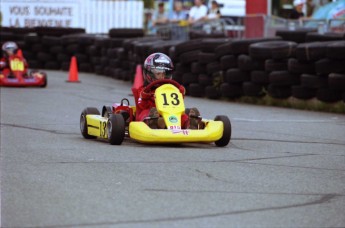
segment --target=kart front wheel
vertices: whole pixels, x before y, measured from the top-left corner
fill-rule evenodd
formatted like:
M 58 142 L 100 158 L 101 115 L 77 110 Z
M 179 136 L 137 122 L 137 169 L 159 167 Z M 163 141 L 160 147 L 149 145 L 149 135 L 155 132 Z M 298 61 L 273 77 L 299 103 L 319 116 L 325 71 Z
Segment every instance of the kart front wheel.
M 43 79 L 44 83 L 39 87 L 45 88 L 43 87 L 47 87 L 48 81 L 47 76 L 44 72 L 43 77 Z
M 89 139 L 93 139 L 98 137 L 94 136 L 88 134 L 87 123 L 86 115 L 92 114 L 95 115 L 100 115 L 100 113 L 98 109 L 93 107 L 86 107 L 82 112 L 80 118 L 80 126 L 81 134 L 82 134 L 84 138 Z
M 223 123 L 223 134 L 221 138 L 217 141 L 215 141 L 215 143 L 218 147 L 222 147 L 226 146 L 229 142 L 231 138 L 231 123 L 228 117 L 226 116 L 220 115 L 215 117 L 215 121 L 222 121 Z
M 123 116 L 120 114 L 113 114 L 109 116 L 109 117 L 107 125 L 108 135 L 108 140 L 111 145 L 119 145 L 123 142 L 125 135 L 125 122 Z

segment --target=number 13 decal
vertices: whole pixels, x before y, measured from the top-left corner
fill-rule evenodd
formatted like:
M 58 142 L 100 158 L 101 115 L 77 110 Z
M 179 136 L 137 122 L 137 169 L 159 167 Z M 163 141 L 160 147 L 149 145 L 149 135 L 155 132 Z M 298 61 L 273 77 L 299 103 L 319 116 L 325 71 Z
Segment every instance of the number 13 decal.
M 170 95 L 171 99 L 172 97 L 171 104 L 176 106 L 180 104 L 180 99 L 179 101 L 178 94 L 176 93 L 171 93 Z M 168 100 L 167 102 L 167 97 L 166 93 L 162 93 L 161 95 L 163 96 L 164 101 L 163 105 L 169 105 Z

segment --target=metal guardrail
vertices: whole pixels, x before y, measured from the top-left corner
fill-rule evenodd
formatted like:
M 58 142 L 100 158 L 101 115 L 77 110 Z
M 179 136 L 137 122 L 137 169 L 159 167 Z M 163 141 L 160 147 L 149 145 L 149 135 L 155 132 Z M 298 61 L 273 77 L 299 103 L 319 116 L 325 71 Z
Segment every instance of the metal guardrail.
M 343 33 L 345 32 L 345 19 L 332 19 L 328 20 L 314 19 L 304 19 L 296 20 L 286 19 L 274 16 L 270 16 L 261 14 L 249 15 L 241 17 L 231 18 L 223 18 L 209 21 L 205 21 L 190 25 L 187 21 L 182 21 L 179 23 L 171 23 L 155 26 L 156 35 L 166 40 L 189 40 L 189 33 L 195 31 L 201 31 L 206 34 L 210 34 L 216 32 L 223 32 L 227 37 L 240 38 L 254 38 L 271 37 L 275 36 L 277 30 L 287 30 L 312 29 L 316 29 L 321 34 L 328 32 Z
M 290 31 L 306 28 L 314 28 L 321 34 L 328 32 L 343 33 L 345 32 L 345 19 L 332 19 L 328 20 L 318 19 L 302 19 L 296 20 L 286 19 L 274 16 L 271 16 L 260 14 L 256 15 L 248 15 L 243 17 L 239 17 L 235 20 L 232 20 L 226 27 L 227 33 L 231 36 L 238 38 L 261 37 L 270 37 L 275 36 L 276 30 L 292 30 Z
M 155 34 L 163 39 L 168 40 L 188 40 L 189 38 L 189 33 L 194 31 L 198 32 L 201 31 L 205 33 L 206 34 L 210 34 L 216 32 L 223 32 L 225 35 L 225 31 L 226 21 L 223 19 L 213 19 L 215 20 L 211 20 L 199 22 L 193 24 L 189 24 L 188 21 L 181 21 L 178 23 L 169 23 L 162 25 L 157 25 L 153 28 Z

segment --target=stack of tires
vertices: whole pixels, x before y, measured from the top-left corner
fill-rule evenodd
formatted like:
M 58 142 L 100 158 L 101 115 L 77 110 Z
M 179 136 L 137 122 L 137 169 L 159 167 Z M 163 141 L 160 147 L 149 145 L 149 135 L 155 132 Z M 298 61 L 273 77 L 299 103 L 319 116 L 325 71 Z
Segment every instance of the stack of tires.
M 58 70 L 63 69 L 63 62 L 69 62 L 71 58 L 62 58 L 58 55 L 67 54 L 68 49 L 65 48 L 66 46 L 62 37 L 74 34 L 85 34 L 85 30 L 81 28 L 59 28 L 39 27 L 35 27 L 34 30 L 36 32 L 28 34 L 24 37 L 25 45 L 26 47 L 23 52 L 24 56 L 27 60 L 30 68 L 41 68 L 54 70 Z
M 259 98 L 268 95 L 273 98 L 284 99 L 291 97 L 303 100 L 315 98 L 324 102 L 336 102 L 345 98 L 345 34 L 333 33 L 319 34 L 313 29 L 307 29 L 291 31 L 285 30 L 276 32 L 277 37 L 268 38 L 236 39 L 217 37 L 214 33 L 211 37 L 206 34 L 194 34 L 191 40 L 187 41 L 163 40 L 157 37 L 146 37 L 142 29 L 110 29 L 108 34 L 86 34 L 84 29 L 78 28 L 49 28 L 41 27 L 20 29 L 1 27 L 1 43 L 10 40 L 17 42 L 29 64 L 30 68 L 61 70 L 68 71 L 72 55 L 77 58 L 79 72 L 94 72 L 98 75 L 102 75 L 126 81 L 133 80 L 137 64 L 142 64 L 148 55 L 155 52 L 162 52 L 171 57 L 175 66 L 174 79 L 187 88 L 187 94 L 196 97 L 206 97 L 212 99 L 224 98 L 235 99 L 243 96 Z
M 318 42 L 306 43 L 297 48 L 297 63 L 308 64 L 315 67 L 309 71 L 303 71 L 301 75 L 301 84 L 293 89 L 293 96 L 300 99 L 306 99 L 315 97 L 319 100 L 325 102 L 336 102 L 345 98 L 345 41 L 328 41 L 324 42 Z
M 251 73 L 251 82 L 247 84 L 246 90 L 251 91 L 255 91 L 255 87 L 259 93 L 259 88 L 265 89 L 271 97 L 278 98 L 286 98 L 291 96 L 291 86 L 299 83 L 299 77 L 298 72 L 294 71 L 294 72 L 288 70 L 288 59 L 295 56 L 295 52 L 297 43 L 290 41 L 281 41 L 269 41 L 257 43 L 250 45 L 249 50 L 251 58 L 254 59 L 260 60 L 261 64 L 263 61 L 262 69 L 253 71 Z M 255 94 L 248 93 L 246 95 L 253 95 Z
M 95 74 L 105 75 L 115 79 L 118 79 L 126 81 L 132 81 L 135 74 L 135 70 L 138 59 L 134 53 L 134 44 L 141 41 L 151 40 L 154 38 L 143 37 L 144 33 L 142 29 L 110 29 L 108 35 L 109 36 L 99 37 L 97 38 L 95 43 L 90 47 L 89 51 L 92 56 L 92 60 L 95 65 Z
M 271 97 L 283 99 L 288 98 L 291 96 L 298 99 L 307 100 L 315 97 L 319 100 L 325 102 L 335 102 L 341 100 L 345 90 L 344 86 L 345 82 L 345 60 L 344 53 L 345 41 L 332 41 L 304 43 L 298 44 L 291 41 L 272 41 L 253 44 L 249 47 L 251 58 L 261 59 L 265 61 L 265 72 L 251 71 L 251 84 L 261 84 L 265 88 Z
M 206 38 L 201 40 L 201 47 L 198 54 L 196 56 L 197 60 L 190 64 L 191 75 L 188 78 L 193 80 L 187 80 L 189 83 L 188 89 L 191 96 L 198 97 L 203 97 L 205 96 L 211 98 L 216 97 L 212 92 L 212 88 L 217 87 L 222 79 L 221 68 L 220 62 L 219 62 L 215 53 L 215 49 L 219 46 L 230 40 L 226 38 Z M 218 98 L 218 92 L 216 96 Z M 185 76 L 185 81 L 187 79 Z
M 255 92 L 251 87 L 255 87 L 254 85 L 248 84 L 251 79 L 251 72 L 256 71 L 264 71 L 264 61 L 259 58 L 252 58 L 249 54 L 249 46 L 252 44 L 263 42 L 270 40 L 280 40 L 280 37 L 272 37 L 274 38 L 260 39 L 253 39 L 233 40 L 228 43 L 224 44 L 220 46 L 215 50 L 216 54 L 220 61 L 221 67 L 223 71 L 223 81 L 220 85 L 219 90 L 222 97 L 230 98 L 231 99 L 238 98 L 244 95 L 257 96 L 262 96 L 261 88 L 261 84 L 258 85 L 259 89 L 255 88 Z
M 192 62 L 198 61 L 198 55 L 201 51 L 202 45 L 201 40 L 197 39 L 196 40 L 192 40 L 181 43 L 175 46 L 175 48 L 169 50 L 169 54 L 172 58 L 175 65 L 175 71 L 173 75 L 173 79 L 186 87 L 193 83 L 198 83 L 198 75 L 191 72 L 191 66 Z M 187 94 L 189 90 L 187 87 Z
M 69 69 L 70 63 L 72 56 L 76 56 L 78 66 L 78 70 L 82 72 L 94 72 L 94 67 L 91 60 L 90 56 L 88 52 L 90 46 L 94 44 L 96 36 L 91 34 L 75 34 L 71 35 L 66 35 L 61 37 L 60 42 L 60 47 L 58 46 L 54 47 L 58 50 L 60 50 L 58 55 L 58 61 L 61 66 L 61 69 L 66 71 Z M 53 51 L 53 46 L 49 51 Z

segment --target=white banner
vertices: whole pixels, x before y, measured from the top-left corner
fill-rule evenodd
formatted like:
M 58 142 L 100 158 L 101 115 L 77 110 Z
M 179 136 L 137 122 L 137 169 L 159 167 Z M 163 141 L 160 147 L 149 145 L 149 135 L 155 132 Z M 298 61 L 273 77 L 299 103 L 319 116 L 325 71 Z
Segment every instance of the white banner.
M 38 26 L 51 27 L 76 27 L 85 28 L 88 33 L 105 33 L 111 28 L 143 28 L 143 2 L 140 0 L 136 1 L 118 0 L 114 1 L 108 0 L 76 0 L 72 1 L 62 0 L 1 0 L 2 26 L 13 27 L 34 27 Z
M 73 1 L 65 2 L 61 3 L 56 1 L 25 1 L 1 0 L 2 26 L 17 27 L 33 27 L 37 26 L 52 27 L 75 27 L 79 24 L 78 19 L 79 10 L 78 9 L 78 3 L 73 3 Z

